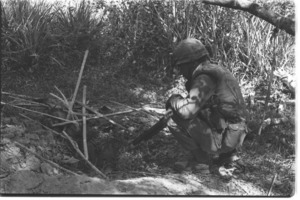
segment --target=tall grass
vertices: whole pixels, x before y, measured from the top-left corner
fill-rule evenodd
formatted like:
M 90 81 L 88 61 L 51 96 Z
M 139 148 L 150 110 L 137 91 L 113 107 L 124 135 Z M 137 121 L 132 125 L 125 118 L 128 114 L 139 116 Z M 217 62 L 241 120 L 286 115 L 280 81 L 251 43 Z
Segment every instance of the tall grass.
M 28 0 L 14 0 L 10 1 L 5 1 L 2 6 L 2 53 L 3 57 L 2 62 L 2 71 L 18 71 L 29 72 L 51 70 L 56 67 L 64 68 L 65 67 L 71 67 L 74 61 L 80 56 L 80 52 L 85 50 L 89 46 L 89 42 L 92 40 L 97 28 L 101 27 L 101 19 L 96 19 L 92 14 L 94 13 L 92 5 L 83 1 L 73 7 L 66 8 L 60 4 L 48 4 L 46 1 L 32 2 Z
M 2 64 L 4 69 L 19 67 L 25 70 L 35 70 L 41 62 L 45 62 L 49 58 L 48 51 L 51 38 L 50 29 L 50 25 L 52 21 L 52 14 L 51 10 L 52 6 L 42 2 L 36 4 L 32 4 L 26 0 L 13 0 L 11 1 L 6 1 L 2 7 L 2 48 L 3 61 Z
M 71 6 L 67 6 L 55 3 L 51 5 L 44 2 L 32 3 L 28 0 L 14 0 L 3 3 L 2 10 L 2 57 L 3 70 L 13 70 L 35 71 L 45 67 L 50 71 L 56 67 L 67 69 L 72 67 L 86 48 L 90 48 L 91 52 L 89 59 L 98 63 L 123 62 L 122 67 L 126 70 L 136 72 L 162 71 L 166 68 L 170 68 L 172 64 L 171 53 L 175 45 L 181 40 L 187 37 L 194 37 L 199 39 L 208 47 L 212 60 L 222 64 L 232 71 L 241 83 L 256 82 L 264 81 L 267 76 L 270 68 L 270 61 L 275 59 L 274 67 L 286 70 L 294 68 L 294 38 L 283 31 L 279 31 L 274 41 L 270 39 L 274 36 L 274 27 L 266 22 L 245 12 L 214 6 L 205 5 L 196 0 L 188 1 L 171 0 L 167 1 L 118 1 L 118 3 L 108 3 L 104 1 L 82 1 L 78 4 Z M 264 2 L 265 6 L 286 16 L 294 16 L 294 3 L 287 0 L 282 2 Z

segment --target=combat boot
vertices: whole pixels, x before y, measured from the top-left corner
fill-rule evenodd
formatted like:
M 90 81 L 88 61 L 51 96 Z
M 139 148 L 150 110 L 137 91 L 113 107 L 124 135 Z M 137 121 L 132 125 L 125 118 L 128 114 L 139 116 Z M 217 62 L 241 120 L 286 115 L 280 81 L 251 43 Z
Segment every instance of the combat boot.
M 236 150 L 234 150 L 227 153 L 220 154 L 219 157 L 214 158 L 212 161 L 210 168 L 211 173 L 216 174 L 227 180 L 230 180 L 234 174 L 239 174 L 244 172 L 245 170 L 245 166 L 241 159 L 236 155 Z
M 189 151 L 185 151 L 185 154 L 178 160 L 180 161 L 175 162 L 174 166 L 176 171 L 178 172 L 182 172 L 184 170 L 189 170 L 191 169 L 199 171 L 198 168 L 201 168 L 200 172 L 204 167 L 206 169 L 203 165 L 207 165 L 207 169 L 208 168 L 210 162 L 210 158 L 208 154 L 201 149 L 200 148 L 193 150 Z M 202 167 L 199 167 L 200 166 Z

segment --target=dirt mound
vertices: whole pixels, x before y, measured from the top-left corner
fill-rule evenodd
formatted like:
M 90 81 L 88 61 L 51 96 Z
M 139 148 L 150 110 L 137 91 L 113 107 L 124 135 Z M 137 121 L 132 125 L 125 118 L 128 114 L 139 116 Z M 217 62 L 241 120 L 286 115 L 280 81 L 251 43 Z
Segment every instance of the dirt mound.
M 181 174 L 171 173 L 167 175 L 161 175 L 132 178 L 124 180 L 106 180 L 95 177 L 89 177 L 86 175 L 75 175 L 69 174 L 61 170 L 38 158 L 31 153 L 19 147 L 16 143 L 20 143 L 38 155 L 42 155 L 46 159 L 50 159 L 54 161 L 58 161 L 59 153 L 66 156 L 59 163 L 71 169 L 74 164 L 78 161 L 75 157 L 65 155 L 66 150 L 58 148 L 63 144 L 49 131 L 43 130 L 38 124 L 24 120 L 23 123 L 27 125 L 11 125 L 7 124 L 1 131 L 1 149 L 0 153 L 1 163 L 1 171 L 0 188 L 2 194 L 71 194 L 69 195 L 84 194 L 119 195 L 205 195 L 265 195 L 266 192 L 252 184 L 236 179 L 227 182 L 214 175 L 197 173 L 185 172 Z M 4 118 L 4 121 L 11 123 L 15 118 Z

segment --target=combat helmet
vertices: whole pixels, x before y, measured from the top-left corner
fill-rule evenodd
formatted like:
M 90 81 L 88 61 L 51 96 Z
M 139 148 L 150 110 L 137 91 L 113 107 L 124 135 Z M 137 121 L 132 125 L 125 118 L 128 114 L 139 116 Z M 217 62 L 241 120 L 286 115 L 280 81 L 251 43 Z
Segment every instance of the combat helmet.
M 174 50 L 173 54 L 174 62 L 175 65 L 178 65 L 195 61 L 205 56 L 208 56 L 209 54 L 204 45 L 198 40 L 194 38 L 188 38 L 184 40 L 183 40 L 178 44 Z

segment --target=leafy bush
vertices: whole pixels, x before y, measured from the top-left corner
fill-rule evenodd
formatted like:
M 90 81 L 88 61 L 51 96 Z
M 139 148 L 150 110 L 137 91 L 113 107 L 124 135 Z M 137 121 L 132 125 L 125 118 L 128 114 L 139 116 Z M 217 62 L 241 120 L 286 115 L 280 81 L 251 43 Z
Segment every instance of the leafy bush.
M 157 70 L 162 71 L 166 68 L 170 68 L 172 63 L 170 54 L 176 43 L 187 37 L 195 37 L 202 40 L 207 47 L 213 60 L 220 61 L 234 73 L 243 83 L 256 77 L 258 81 L 265 79 L 272 63 L 275 67 L 279 66 L 285 68 L 294 66 L 294 58 L 293 51 L 294 39 L 283 31 L 279 31 L 278 36 L 274 41 L 270 40 L 277 31 L 273 26 L 264 21 L 245 12 L 202 4 L 198 1 L 120 1 L 119 3 L 107 2 L 100 0 L 91 2 L 82 0 L 79 4 L 69 7 L 59 4 L 50 5 L 43 2 L 34 4 L 27 0 L 18 1 L 14 0 L 3 3 L 2 12 L 3 34 L 3 61 L 5 69 L 12 68 L 18 69 L 20 67 L 26 70 L 34 70 L 48 63 L 55 65 L 71 67 L 82 51 L 89 47 L 91 51 L 91 60 L 103 63 L 108 62 L 124 62 L 123 68 L 135 72 L 145 70 L 149 71 Z M 271 10 L 290 16 L 294 16 L 293 3 L 288 1 L 274 3 L 265 3 Z

